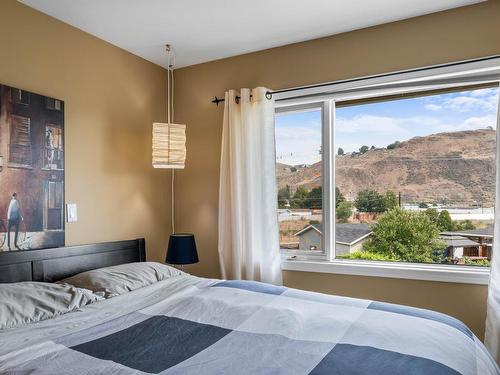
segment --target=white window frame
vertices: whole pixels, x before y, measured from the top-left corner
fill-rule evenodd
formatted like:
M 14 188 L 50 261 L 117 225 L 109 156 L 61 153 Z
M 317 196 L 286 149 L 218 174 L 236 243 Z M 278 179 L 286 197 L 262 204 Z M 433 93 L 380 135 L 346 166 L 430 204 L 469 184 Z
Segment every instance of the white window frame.
M 276 107 L 276 113 L 285 113 L 289 114 L 313 110 L 321 110 L 322 129 L 321 131 L 322 137 L 321 141 L 322 157 L 322 189 L 323 193 L 322 212 L 322 217 L 323 227 L 330 226 L 330 213 L 329 208 L 331 197 L 324 192 L 332 186 L 332 179 L 331 174 L 330 161 L 325 159 L 325 155 L 329 156 L 332 143 L 327 140 L 332 139 L 330 123 L 331 125 L 331 101 L 313 101 L 308 103 L 291 106 L 284 108 Z M 290 258 L 314 260 L 319 260 L 323 261 L 331 258 L 331 235 L 324 232 L 322 238 L 322 251 L 308 250 L 301 250 L 281 249 L 282 255 Z
M 322 108 L 323 220 L 323 253 L 312 255 L 310 251 L 282 250 L 282 270 L 329 273 L 437 281 L 488 285 L 490 269 L 474 266 L 466 266 L 396 262 L 388 262 L 353 260 L 335 260 L 335 209 L 332 205 L 335 200 L 335 189 L 333 188 L 335 179 L 335 135 L 334 128 L 336 103 L 347 101 L 380 97 L 397 94 L 425 92 L 438 89 L 452 89 L 458 87 L 482 84 L 500 84 L 500 57 L 462 62 L 446 65 L 392 73 L 381 76 L 367 77 L 311 87 L 288 90 L 273 95 L 276 101 L 276 112 L 283 113 L 303 110 L 309 108 Z M 497 128 L 497 143 L 499 146 L 500 130 Z M 494 202 L 497 208 L 500 202 Z M 500 109 L 497 115 L 500 117 Z

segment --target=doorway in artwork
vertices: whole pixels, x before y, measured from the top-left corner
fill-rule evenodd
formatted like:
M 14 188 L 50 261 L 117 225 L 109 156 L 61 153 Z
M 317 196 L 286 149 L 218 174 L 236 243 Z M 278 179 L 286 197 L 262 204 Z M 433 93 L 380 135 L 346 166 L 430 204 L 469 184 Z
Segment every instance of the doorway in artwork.
M 63 230 L 63 196 L 64 186 L 62 181 L 44 181 L 44 192 L 45 198 L 44 203 L 44 230 Z

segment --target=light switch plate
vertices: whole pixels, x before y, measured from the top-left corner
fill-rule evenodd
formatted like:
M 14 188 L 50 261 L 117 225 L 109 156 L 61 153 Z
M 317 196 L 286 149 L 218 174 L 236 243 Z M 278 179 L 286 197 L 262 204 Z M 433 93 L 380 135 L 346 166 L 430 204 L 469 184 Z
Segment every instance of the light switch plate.
M 67 213 L 67 222 L 77 222 L 77 207 L 76 203 L 69 203 L 66 205 Z

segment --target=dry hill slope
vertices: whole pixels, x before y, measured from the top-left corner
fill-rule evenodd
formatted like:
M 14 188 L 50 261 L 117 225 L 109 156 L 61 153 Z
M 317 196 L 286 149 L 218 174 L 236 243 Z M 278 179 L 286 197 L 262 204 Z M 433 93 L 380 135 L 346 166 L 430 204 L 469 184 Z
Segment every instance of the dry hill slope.
M 416 137 L 401 143 L 400 147 L 395 149 L 377 149 L 368 151 L 364 154 L 349 154 L 336 157 L 336 185 L 348 199 L 354 199 L 358 191 L 369 188 L 382 192 L 389 190 L 402 193 L 404 201 L 435 202 L 447 201 L 460 205 L 472 205 L 475 201 L 478 205 L 489 206 L 493 205 L 495 191 L 494 187 L 495 177 L 495 131 L 491 129 L 442 133 L 421 137 Z M 310 189 L 321 184 L 321 162 L 309 166 L 293 167 L 282 164 L 277 165 L 278 184 L 280 188 L 290 184 L 293 191 L 300 186 Z

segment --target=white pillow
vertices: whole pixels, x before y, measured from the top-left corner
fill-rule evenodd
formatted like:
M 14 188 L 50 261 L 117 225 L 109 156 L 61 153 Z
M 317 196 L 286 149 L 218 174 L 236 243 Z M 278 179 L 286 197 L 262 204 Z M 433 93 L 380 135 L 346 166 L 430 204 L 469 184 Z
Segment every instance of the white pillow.
M 60 282 L 91 290 L 95 293 L 103 293 L 106 298 L 114 297 L 174 276 L 184 275 L 183 272 L 175 268 L 160 263 L 152 262 L 136 262 L 87 271 L 62 280 Z
M 63 285 L 41 282 L 20 282 L 18 283 L 12 283 L 0 284 L 0 329 L 11 328 L 24 324 L 37 322 L 57 316 L 77 309 L 83 306 L 103 298 L 92 293 L 92 291 L 78 288 L 70 285 Z

